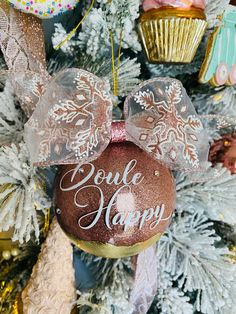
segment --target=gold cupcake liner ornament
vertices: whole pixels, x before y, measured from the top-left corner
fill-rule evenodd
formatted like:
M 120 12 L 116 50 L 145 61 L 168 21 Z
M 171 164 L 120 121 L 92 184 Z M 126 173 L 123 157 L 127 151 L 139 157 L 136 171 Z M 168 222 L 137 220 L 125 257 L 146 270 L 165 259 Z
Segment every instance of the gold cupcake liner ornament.
M 139 25 L 139 30 L 146 53 L 149 63 L 156 63 L 165 62 L 174 63 L 188 63 L 192 62 L 207 26 L 206 18 L 203 10 L 196 8 L 192 8 L 188 10 L 178 9 L 180 8 L 162 7 L 162 8 L 150 10 L 141 14 Z

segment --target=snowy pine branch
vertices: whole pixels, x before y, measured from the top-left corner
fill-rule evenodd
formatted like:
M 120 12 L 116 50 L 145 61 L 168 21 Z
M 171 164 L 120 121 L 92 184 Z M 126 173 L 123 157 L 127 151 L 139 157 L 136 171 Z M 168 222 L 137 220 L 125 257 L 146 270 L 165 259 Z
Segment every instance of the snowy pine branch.
M 128 58 L 127 59 L 123 59 L 120 63 L 118 69 L 118 96 L 124 97 L 128 95 L 140 82 L 139 75 L 140 77 L 141 67 L 139 63 L 138 63 L 136 58 L 132 59 Z M 108 80 L 110 84 L 111 87 L 113 83 L 111 70 L 109 69 L 108 73 L 103 78 Z
M 182 289 L 185 293 L 194 292 L 197 294 L 196 300 L 194 306 L 197 310 L 203 313 L 214 314 L 225 306 L 233 304 L 235 295 L 235 265 L 230 263 L 225 256 L 229 251 L 225 248 L 216 248 L 215 245 L 219 239 L 216 235 L 212 227 L 212 223 L 208 222 L 207 218 L 201 211 L 194 214 L 188 214 L 177 216 L 166 233 L 159 242 L 158 247 L 158 256 L 161 269 L 172 277 L 172 280 L 177 282 L 179 289 Z
M 200 91 L 200 93 L 193 95 L 193 101 L 196 108 L 200 114 L 217 114 L 225 116 L 231 116 L 236 117 L 236 89 L 234 86 L 226 87 L 221 87 L 217 89 L 212 89 L 207 86 L 207 88 Z
M 124 1 L 114 0 L 110 2 L 106 0 L 100 0 L 98 7 L 93 8 L 82 24 L 82 28 L 78 35 L 69 40 L 62 46 L 62 50 L 66 53 L 70 55 L 73 53 L 74 47 L 78 45 L 87 55 L 91 56 L 94 61 L 111 53 L 111 32 L 113 36 L 114 44 L 118 47 L 120 43 L 120 35 L 122 30 L 122 36 L 121 45 L 123 49 L 129 48 L 136 52 L 141 50 L 141 45 L 138 38 L 138 35 L 135 29 L 135 21 L 139 15 L 139 7 L 140 1 L 138 0 Z M 66 37 L 67 33 L 61 24 L 55 24 L 55 32 L 52 38 L 54 48 L 56 46 Z
M 63 27 L 61 23 L 56 23 L 54 24 L 55 28 L 55 31 L 51 38 L 54 49 L 68 36 L 68 34 L 64 27 Z M 71 55 L 73 55 L 75 48 L 78 44 L 78 41 L 73 39 L 73 37 L 72 36 L 72 40 L 68 40 L 62 45 L 60 49 L 66 54 Z
M 172 314 L 193 314 L 193 307 L 190 303 L 190 298 L 183 293 L 178 287 L 174 287 L 174 283 L 170 275 L 164 271 L 158 268 L 158 272 L 160 285 L 158 288 L 157 294 L 152 307 L 150 311 L 151 313 Z
M 205 11 L 208 23 L 208 27 L 211 28 L 215 26 L 219 25 L 219 20 L 216 18 L 223 13 L 227 5 L 229 4 L 230 0 L 206 0 L 206 7 Z
M 197 111 L 200 115 L 205 128 L 206 128 L 210 136 L 212 141 L 215 139 L 219 139 L 223 134 L 227 134 L 233 132 L 236 128 L 236 89 L 234 86 L 228 87 L 221 87 L 214 89 L 207 86 L 201 88 L 201 91 L 194 89 L 191 96 L 193 103 Z
M 2 92 L 0 92 L 0 145 L 8 144 L 8 143 L 21 141 L 23 134 L 24 123 L 25 121 L 23 113 L 20 108 L 16 108 L 16 104 L 11 85 L 9 81 L 7 81 L 4 87 Z
M 132 307 L 129 302 L 129 295 L 131 287 L 132 281 L 131 271 L 132 267 L 131 264 L 130 259 L 126 259 L 114 260 L 115 261 L 91 257 L 90 261 L 96 262 L 96 269 L 104 274 L 105 274 L 105 281 L 103 277 L 102 282 L 97 289 L 90 293 L 86 293 L 80 294 L 79 298 L 77 303 L 80 309 L 80 313 L 83 314 L 87 313 L 92 314 L 100 313 L 101 314 L 110 314 L 114 313 L 119 314 L 127 313 L 128 314 L 132 314 Z M 86 257 L 83 258 L 86 260 Z
M 198 173 L 194 175 L 179 174 L 177 177 L 177 207 L 181 212 L 183 205 L 188 206 L 188 210 L 194 212 L 199 208 L 200 210 L 204 209 L 207 216 L 212 220 L 218 220 L 232 225 L 236 224 L 236 204 L 235 200 L 236 180 L 236 176 L 230 174 L 230 171 L 218 164 L 213 168 L 209 167 L 205 173 Z
M 129 57 L 125 58 L 121 54 L 121 60 L 118 67 L 118 96 L 123 97 L 132 91 L 140 82 L 139 78 L 141 71 L 141 66 L 136 57 L 131 59 Z M 109 83 L 111 87 L 113 86 L 112 67 L 112 62 L 111 58 L 103 57 L 98 58 L 94 61 L 90 56 L 80 53 L 75 59 L 77 67 L 83 69 L 92 73 L 104 79 Z M 48 71 L 54 74 L 63 69 L 59 61 L 51 59 L 48 65 Z M 69 58 L 67 67 L 70 67 L 73 62 Z M 118 64 L 118 60 L 115 58 L 115 64 Z M 56 41 L 56 45 L 60 40 L 57 39 Z M 56 32 L 53 36 L 57 37 Z M 70 51 L 72 52 L 72 47 Z
M 24 143 L 20 143 L 17 147 L 14 143 L 10 146 L 2 147 L 0 150 L 0 231 L 5 231 L 12 227 L 14 228 L 13 240 L 22 243 L 25 241 L 29 241 L 33 232 L 37 240 L 39 236 L 39 223 L 37 213 L 39 211 L 45 212 L 45 210 L 51 206 L 43 189 L 42 183 L 36 173 L 35 169 L 31 168 L 28 161 L 28 152 Z

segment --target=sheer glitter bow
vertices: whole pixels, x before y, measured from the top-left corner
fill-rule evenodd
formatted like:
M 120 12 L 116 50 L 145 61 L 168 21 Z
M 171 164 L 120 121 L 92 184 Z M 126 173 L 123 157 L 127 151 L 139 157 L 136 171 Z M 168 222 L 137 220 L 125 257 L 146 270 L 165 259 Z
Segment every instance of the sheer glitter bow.
M 100 156 L 111 140 L 112 106 L 111 96 L 107 93 L 105 82 L 91 73 L 78 69 L 68 69 L 57 75 L 48 85 L 25 129 L 25 136 L 32 162 L 38 166 L 58 164 L 85 163 L 94 160 Z M 136 144 L 154 158 L 163 163 L 172 169 L 193 170 L 199 170 L 207 160 L 208 152 L 208 146 L 207 135 L 182 84 L 178 80 L 167 78 L 157 78 L 143 83 L 127 98 L 124 105 L 126 138 Z

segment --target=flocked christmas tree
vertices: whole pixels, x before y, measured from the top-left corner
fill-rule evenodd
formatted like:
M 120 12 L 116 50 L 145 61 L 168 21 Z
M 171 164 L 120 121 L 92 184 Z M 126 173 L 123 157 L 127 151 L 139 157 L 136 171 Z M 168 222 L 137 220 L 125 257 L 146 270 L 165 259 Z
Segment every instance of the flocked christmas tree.
M 98 0 L 94 1 L 62 1 L 62 8 L 70 11 L 43 22 L 47 69 L 44 79 L 50 82 L 51 78 L 64 69 L 73 67 L 88 71 L 101 78 L 112 96 L 113 120 L 123 119 L 124 98 L 144 81 L 159 77 L 171 77 L 181 81 L 191 99 L 208 135 L 211 146 L 209 162 L 204 171 L 191 173 L 175 170 L 176 192 L 176 206 L 170 225 L 155 246 L 134 257 L 115 259 L 100 258 L 72 247 L 53 217 L 54 213 L 50 210 L 52 199 L 52 185 L 57 168 L 32 167 L 27 146 L 24 140 L 24 126 L 30 114 L 21 104 L 30 104 L 32 100 L 30 86 L 27 90 L 30 96 L 26 100 L 24 88 L 26 83 L 14 67 L 9 67 L 9 59 L 13 64 L 19 56 L 18 42 L 25 47 L 21 40 L 28 31 L 24 28 L 26 24 L 34 32 L 35 21 L 27 21 L 19 35 L 12 19 L 19 19 L 6 3 L 0 9 L 0 41 L 3 54 L 0 60 L 1 89 L 0 98 L 0 228 L 1 233 L 0 246 L 2 257 L 0 264 L 1 288 L 0 313 L 20 313 L 24 305 L 24 313 L 69 313 L 73 309 L 79 313 L 156 313 L 171 314 L 180 313 L 233 314 L 236 291 L 235 249 L 236 245 L 235 229 L 236 221 L 236 150 L 234 153 L 236 117 L 236 93 L 233 69 L 231 77 L 224 81 L 224 67 L 219 68 L 220 77 L 215 73 L 214 84 L 199 84 L 198 77 L 205 56 L 211 53 L 207 40 L 216 27 L 224 27 L 222 16 L 230 0 L 206 0 L 205 14 L 208 24 L 204 26 L 203 37 L 192 62 L 169 62 L 149 63 L 144 47 L 150 52 L 149 44 L 140 41 L 150 37 L 140 36 L 140 20 L 143 13 L 140 0 Z M 234 62 L 233 68 L 236 64 L 227 54 L 235 49 L 235 41 L 230 41 L 228 48 L 222 46 L 220 65 Z M 23 56 L 19 58 L 21 66 L 26 66 L 27 71 L 37 70 L 39 55 L 34 55 L 35 66 L 30 59 L 31 53 L 30 48 L 26 54 L 29 64 L 25 64 Z M 150 14 L 148 6 L 157 11 L 160 2 L 168 6 L 168 1 L 152 1 L 146 1 L 146 14 Z M 3 232 L 10 230 L 12 241 L 7 247 Z M 9 1 L 19 9 L 25 9 L 23 1 Z M 169 1 L 179 3 L 202 3 L 205 1 Z M 40 16 L 40 11 L 31 9 L 29 4 L 27 10 Z M 35 85 L 40 86 L 42 82 L 35 76 Z M 60 272 L 60 262 L 62 258 L 62 273 L 57 276 L 55 272 Z M 34 91 L 33 97 L 40 98 L 40 94 Z M 79 28 L 70 33 L 80 21 Z M 231 31 L 236 38 L 235 26 Z M 174 37 L 179 36 L 175 27 Z M 44 17 L 54 12 L 49 10 Z M 161 27 L 157 22 L 154 27 Z M 8 22 L 6 16 L 11 16 Z

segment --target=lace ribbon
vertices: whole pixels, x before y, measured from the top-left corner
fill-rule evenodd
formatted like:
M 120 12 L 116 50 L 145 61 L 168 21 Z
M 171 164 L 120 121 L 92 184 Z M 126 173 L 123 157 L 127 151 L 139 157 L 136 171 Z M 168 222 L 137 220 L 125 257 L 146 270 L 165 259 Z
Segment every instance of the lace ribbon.
M 41 22 L 39 19 L 31 15 L 22 13 L 10 7 L 5 1 L 1 1 L 0 6 L 0 47 L 3 53 L 16 94 L 20 101 L 22 108 L 28 117 L 32 114 L 44 90 L 44 86 L 49 79 L 49 76 L 46 70 L 45 52 L 44 43 L 44 37 Z

